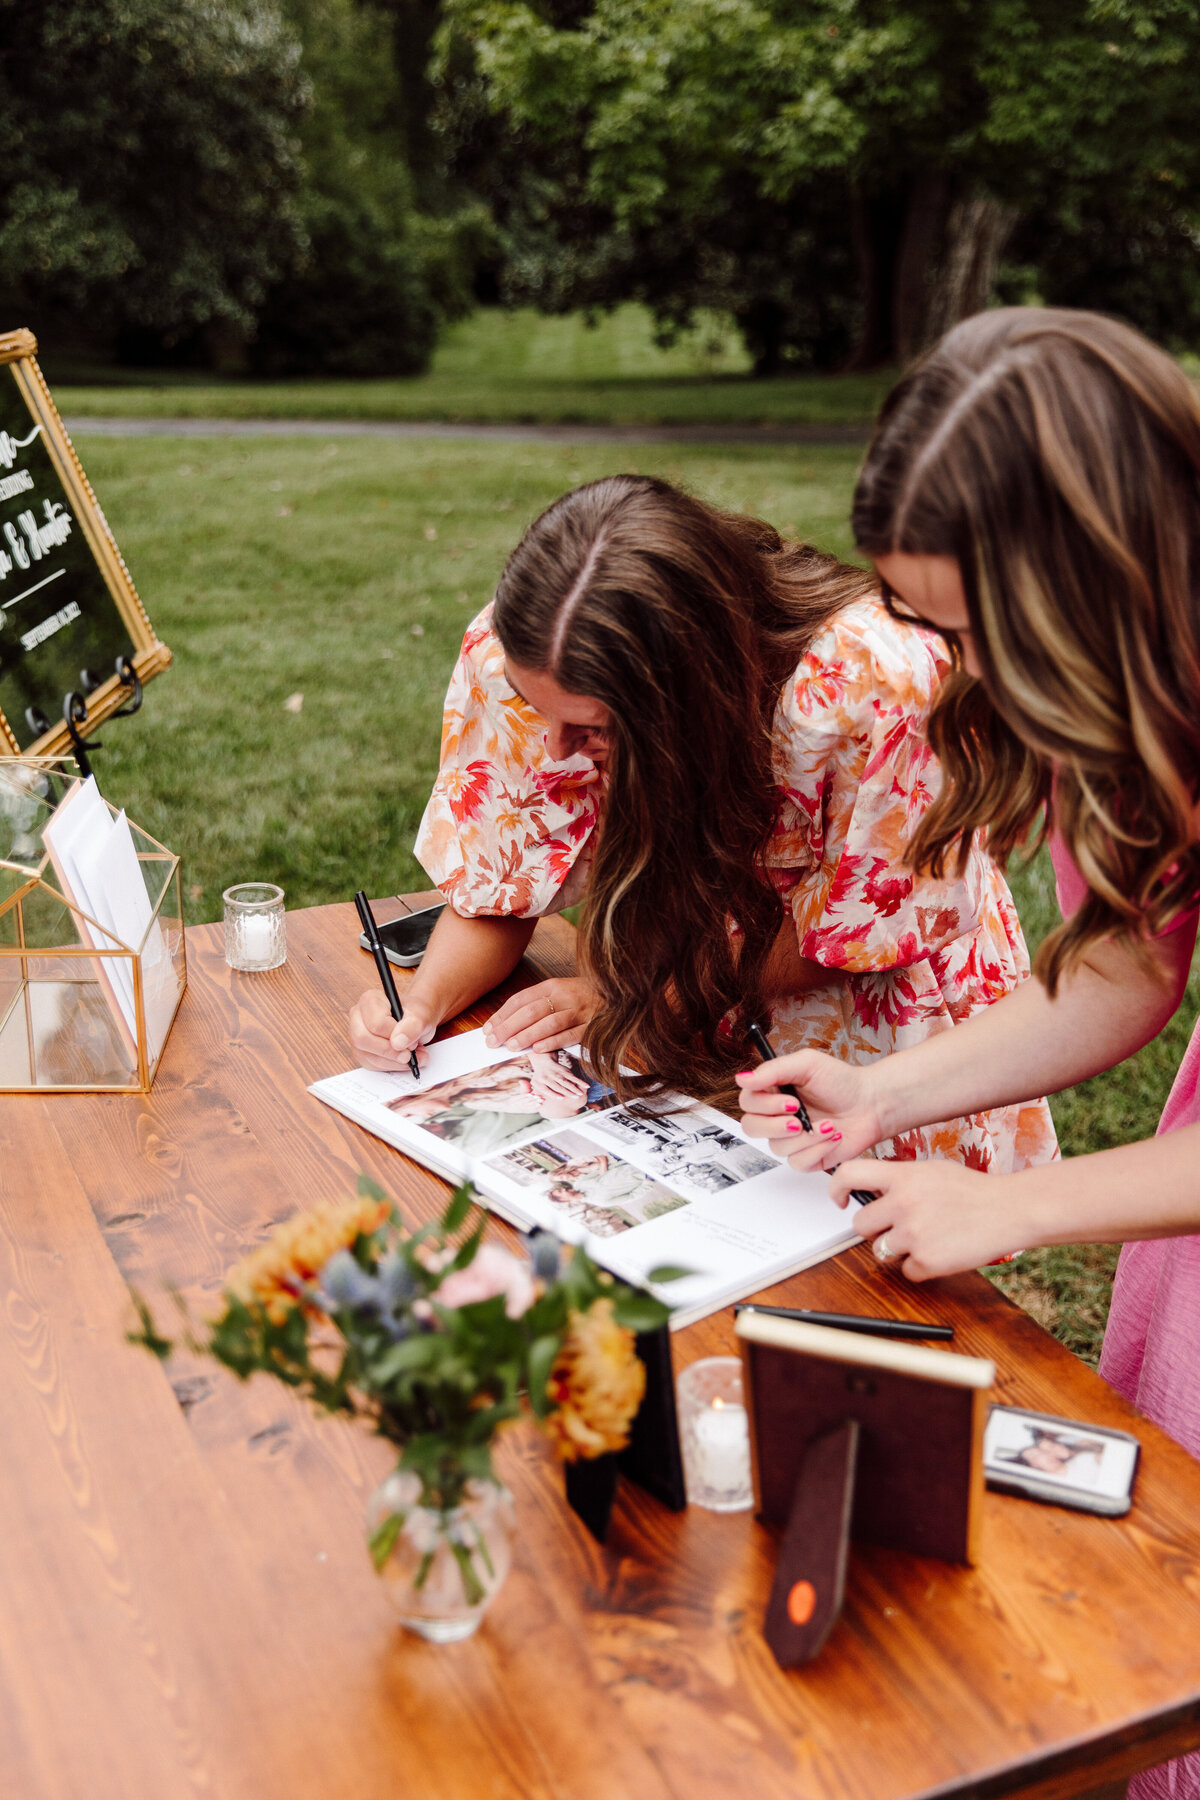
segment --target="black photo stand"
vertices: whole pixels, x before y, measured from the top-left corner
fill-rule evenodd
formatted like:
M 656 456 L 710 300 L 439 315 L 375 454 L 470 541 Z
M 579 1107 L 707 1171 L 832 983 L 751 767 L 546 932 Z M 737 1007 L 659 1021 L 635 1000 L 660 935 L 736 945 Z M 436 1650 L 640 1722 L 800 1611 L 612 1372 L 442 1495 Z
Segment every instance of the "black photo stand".
M 624 1475 L 673 1511 L 682 1511 L 686 1505 L 683 1467 L 676 1412 L 674 1380 L 669 1328 L 665 1325 L 654 1331 L 637 1335 L 637 1352 L 646 1369 L 646 1391 L 631 1429 L 629 1445 L 622 1451 L 565 1465 L 566 1496 L 569 1504 L 598 1541 L 604 1543 L 620 1476 Z

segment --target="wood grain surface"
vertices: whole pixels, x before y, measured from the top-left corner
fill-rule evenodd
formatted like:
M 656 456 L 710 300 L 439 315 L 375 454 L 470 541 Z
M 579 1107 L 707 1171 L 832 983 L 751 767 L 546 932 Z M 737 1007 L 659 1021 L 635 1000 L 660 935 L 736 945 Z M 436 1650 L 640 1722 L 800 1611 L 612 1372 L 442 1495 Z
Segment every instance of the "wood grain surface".
M 351 1191 L 359 1170 L 371 1172 L 414 1220 L 433 1216 L 446 1190 L 434 1177 L 311 1098 L 306 1085 L 349 1065 L 344 1013 L 373 976 L 350 905 L 288 915 L 288 964 L 264 975 L 228 971 L 217 926 L 188 932 L 190 985 L 151 1096 L 0 1097 L 0 1793 L 25 1800 L 605 1800 L 903 1800 L 944 1795 L 1077 1795 L 1200 1743 L 1200 1467 L 977 1275 L 912 1289 L 857 1250 L 768 1291 L 774 1302 L 949 1320 L 960 1351 L 996 1359 L 1000 1400 L 1136 1430 L 1144 1449 L 1132 1514 L 1116 1522 L 988 1494 L 978 1566 L 966 1569 L 855 1546 L 843 1617 L 815 1665 L 782 1674 L 760 1636 L 776 1538 L 747 1515 L 671 1514 L 636 1490 L 621 1490 L 607 1547 L 595 1545 L 563 1503 L 561 1474 L 531 1428 L 511 1431 L 498 1452 L 523 1527 L 511 1578 L 475 1639 L 436 1649 L 397 1631 L 363 1548 L 364 1501 L 389 1462 L 385 1448 L 340 1423 L 315 1420 L 270 1381 L 241 1386 L 215 1366 L 179 1358 L 165 1370 L 126 1343 L 129 1282 L 153 1298 L 173 1284 L 200 1306 L 218 1294 L 225 1270 L 296 1208 Z M 511 986 L 572 967 L 571 928 L 545 920 Z M 676 1366 L 734 1348 L 729 1311 L 676 1335 Z M 381 919 L 432 896 L 378 903 Z M 500 994 L 463 1021 L 480 1023 Z

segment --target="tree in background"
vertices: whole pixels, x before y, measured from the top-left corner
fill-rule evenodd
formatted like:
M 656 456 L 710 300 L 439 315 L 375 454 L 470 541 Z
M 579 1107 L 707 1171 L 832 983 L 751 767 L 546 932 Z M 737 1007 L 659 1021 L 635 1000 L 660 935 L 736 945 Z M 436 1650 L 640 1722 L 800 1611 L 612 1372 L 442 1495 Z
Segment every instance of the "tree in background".
M 305 242 L 296 199 L 302 177 L 294 131 L 307 99 L 297 46 L 273 6 L 246 0 L 4 0 L 0 8 L 0 284 L 10 321 L 38 323 L 43 316 L 85 318 L 91 328 L 170 341 L 210 328 L 250 330 L 268 285 L 295 261 Z
M 250 366 L 259 374 L 332 373 L 353 376 L 412 374 L 427 366 L 442 322 L 469 310 L 478 207 L 432 212 L 418 208 L 417 182 L 409 161 L 414 132 L 386 20 L 352 0 L 284 0 L 288 20 L 301 42 L 303 67 L 312 85 L 313 102 L 301 128 L 305 177 L 299 203 L 309 247 L 299 266 L 271 286 L 260 309 L 248 351 Z
M 1171 314 L 1177 332 L 1200 322 L 1200 295 L 1185 266 L 1200 205 L 1200 135 L 1192 71 L 1200 48 L 1200 0 L 539 0 L 446 0 L 437 61 L 441 122 L 454 166 L 485 193 L 507 238 L 502 291 L 554 310 L 645 300 L 668 330 L 702 305 L 732 312 L 763 373 L 782 364 L 867 366 L 909 358 L 956 319 L 987 303 L 1009 239 L 1046 274 L 1047 297 Z M 1140 245 L 1142 274 L 1121 259 Z
M 408 161 L 408 140 L 387 21 L 352 0 L 184 0 L 0 0 L 0 145 L 6 177 L 0 196 L 0 290 L 9 322 L 34 323 L 52 348 L 66 337 L 127 362 L 249 368 L 259 373 L 410 374 L 427 366 L 441 322 L 469 307 L 479 208 L 420 210 Z

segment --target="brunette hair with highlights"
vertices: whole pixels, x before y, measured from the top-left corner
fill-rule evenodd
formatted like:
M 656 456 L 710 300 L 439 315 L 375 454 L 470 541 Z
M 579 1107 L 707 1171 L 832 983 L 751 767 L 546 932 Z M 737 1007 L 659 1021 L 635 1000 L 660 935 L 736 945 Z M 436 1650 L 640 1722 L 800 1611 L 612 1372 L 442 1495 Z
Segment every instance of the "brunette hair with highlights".
M 953 557 L 960 570 L 983 680 L 955 673 L 935 700 L 928 736 L 943 768 L 943 786 L 909 845 L 912 865 L 940 876 L 951 861 L 962 870 L 975 832 L 987 831 L 989 850 L 1001 861 L 1052 823 L 1070 851 L 1090 890 L 1081 908 L 1043 943 L 1035 968 L 1049 990 L 1100 940 L 1120 935 L 1142 943 L 1196 901 L 1200 876 L 1193 816 L 1200 784 L 1200 402 L 1176 362 L 1132 329 L 1098 314 L 1022 307 L 989 311 L 958 325 L 898 384 L 885 404 L 858 483 L 852 518 L 859 547 L 874 557 L 896 552 Z
M 772 764 L 772 726 L 783 686 L 823 625 L 848 602 L 876 591 L 873 576 L 801 544 L 786 543 L 762 521 L 716 509 L 658 479 L 621 474 L 566 493 L 536 520 L 512 554 L 496 591 L 493 620 L 502 647 L 517 665 L 549 674 L 565 691 L 603 703 L 612 718 L 608 787 L 580 923 L 580 964 L 602 999 L 584 1038 L 597 1073 L 622 1096 L 672 1086 L 708 1096 L 729 1091 L 732 1070 L 750 1059 L 745 1024 L 762 1015 L 765 965 L 786 915 L 764 864 L 779 801 Z M 621 1063 L 640 1064 L 642 1077 L 622 1077 Z

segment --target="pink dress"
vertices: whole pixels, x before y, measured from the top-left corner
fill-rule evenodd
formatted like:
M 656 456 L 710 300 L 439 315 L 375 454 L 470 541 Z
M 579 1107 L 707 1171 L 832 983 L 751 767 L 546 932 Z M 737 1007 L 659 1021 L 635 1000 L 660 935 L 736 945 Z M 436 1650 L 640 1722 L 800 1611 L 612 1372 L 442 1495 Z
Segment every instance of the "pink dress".
M 1200 1235 L 1129 1242 L 1122 1247 L 1099 1368 L 1106 1381 L 1192 1454 L 1200 1459 Z M 1195 1800 L 1200 1794 L 1200 1755 L 1200 1751 L 1144 1772 L 1130 1783 L 1128 1800 Z M 1178 1071 L 1158 1127 L 1158 1135 L 1200 1122 L 1200 1025 L 1198 1021 Z M 1087 888 L 1064 846 L 1054 839 L 1051 848 L 1057 879 L 1060 909 L 1066 918 L 1078 907 Z M 1183 917 L 1173 929 L 1192 928 L 1196 914 Z

